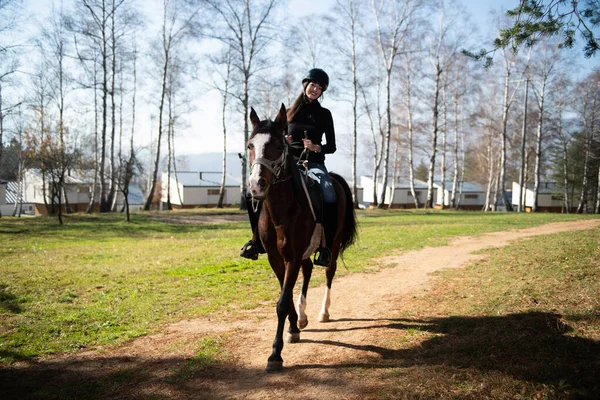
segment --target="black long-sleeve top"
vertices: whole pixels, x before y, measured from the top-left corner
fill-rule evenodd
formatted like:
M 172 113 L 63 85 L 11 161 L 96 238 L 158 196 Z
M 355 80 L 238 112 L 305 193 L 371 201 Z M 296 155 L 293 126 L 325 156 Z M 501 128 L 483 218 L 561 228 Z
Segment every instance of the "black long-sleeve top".
M 288 124 L 288 134 L 292 134 L 292 142 L 290 146 L 291 152 L 295 157 L 299 157 L 304 149 L 303 140 L 305 137 L 305 130 L 307 136 L 313 143 L 321 146 L 321 152 L 308 152 L 308 162 L 324 163 L 325 158 L 325 154 L 331 154 L 335 152 L 336 148 L 334 126 L 331 112 L 327 109 L 322 107 L 318 101 L 312 101 L 314 102 L 304 103 L 293 118 Z M 325 134 L 326 143 L 322 145 L 323 134 Z

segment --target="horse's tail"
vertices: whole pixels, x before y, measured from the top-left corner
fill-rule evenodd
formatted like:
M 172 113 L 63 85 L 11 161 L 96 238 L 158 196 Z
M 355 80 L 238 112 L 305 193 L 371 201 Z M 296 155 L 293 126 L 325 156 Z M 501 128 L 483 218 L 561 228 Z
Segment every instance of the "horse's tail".
M 354 243 L 357 238 L 357 222 L 353 202 L 352 192 L 347 182 L 338 174 L 329 172 L 330 176 L 342 186 L 346 200 L 343 230 L 340 245 L 340 250 L 343 255 L 344 250 Z

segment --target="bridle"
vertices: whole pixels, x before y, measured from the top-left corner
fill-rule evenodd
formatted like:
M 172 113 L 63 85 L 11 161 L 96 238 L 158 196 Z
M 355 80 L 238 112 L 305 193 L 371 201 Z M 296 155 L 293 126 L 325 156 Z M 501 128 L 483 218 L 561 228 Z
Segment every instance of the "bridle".
M 285 137 L 283 137 L 283 147 L 282 154 L 275 160 L 270 160 L 264 157 L 256 158 L 253 162 L 250 167 L 250 172 L 256 164 L 263 166 L 273 174 L 274 178 L 270 185 L 273 185 L 282 182 L 290 178 L 289 176 L 282 178 L 281 175 L 283 171 L 285 171 L 287 161 L 288 151 L 288 145 L 287 141 Z

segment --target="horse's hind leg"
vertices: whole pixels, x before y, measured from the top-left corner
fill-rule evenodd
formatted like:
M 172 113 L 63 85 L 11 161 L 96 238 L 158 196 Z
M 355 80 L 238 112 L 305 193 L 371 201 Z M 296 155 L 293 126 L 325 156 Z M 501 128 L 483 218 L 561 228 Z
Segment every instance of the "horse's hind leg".
M 308 288 L 313 268 L 312 260 L 306 258 L 302 263 L 303 280 L 302 285 L 301 292 L 298 297 L 297 301 L 298 313 L 299 314 L 298 325 L 300 329 L 304 329 L 308 324 L 308 318 L 306 312 L 306 300 Z
M 331 303 L 330 295 L 332 284 L 333 278 L 334 278 L 337 266 L 337 253 L 330 264 L 326 269 L 326 274 L 327 282 L 321 308 L 318 319 L 319 322 L 329 322 L 330 318 L 329 312 L 329 308 Z

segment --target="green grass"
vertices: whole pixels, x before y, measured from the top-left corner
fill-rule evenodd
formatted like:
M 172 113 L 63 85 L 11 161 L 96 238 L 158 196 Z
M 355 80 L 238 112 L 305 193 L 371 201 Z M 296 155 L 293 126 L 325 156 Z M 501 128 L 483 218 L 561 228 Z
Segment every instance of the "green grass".
M 600 390 L 598 375 L 600 359 L 600 229 L 564 233 L 528 239 L 506 247 L 484 251 L 488 257 L 464 269 L 443 271 L 426 294 L 399 300 L 397 312 L 404 329 L 391 331 L 378 344 L 392 354 L 395 361 L 402 360 L 407 369 L 376 368 L 370 377 L 378 380 L 380 387 L 377 399 L 397 398 L 406 393 L 415 393 L 425 398 L 443 397 L 450 393 L 452 398 L 517 398 L 532 399 L 595 398 Z M 427 385 L 419 388 L 412 386 L 422 376 L 427 376 Z
M 133 214 L 131 223 L 125 223 L 123 215 L 77 215 L 64 216 L 65 224 L 60 227 L 54 218 L 0 218 L 0 361 L 5 363 L 59 352 L 74 351 L 88 347 L 119 344 L 129 339 L 155 331 L 168 322 L 209 315 L 215 318 L 275 300 L 279 288 L 264 256 L 254 262 L 238 257 L 239 248 L 250 235 L 247 222 L 204 225 L 165 223 L 152 218 L 158 214 Z M 491 214 L 459 212 L 387 211 L 359 211 L 359 242 L 347 251 L 344 258 L 349 268 L 338 268 L 339 275 L 385 266 L 375 265 L 371 260 L 397 250 L 407 251 L 424 247 L 445 245 L 452 237 L 533 226 L 549 222 L 582 219 L 590 216 L 548 214 Z M 315 273 L 313 285 L 323 282 L 323 273 Z M 176 214 L 191 217 L 206 210 Z

